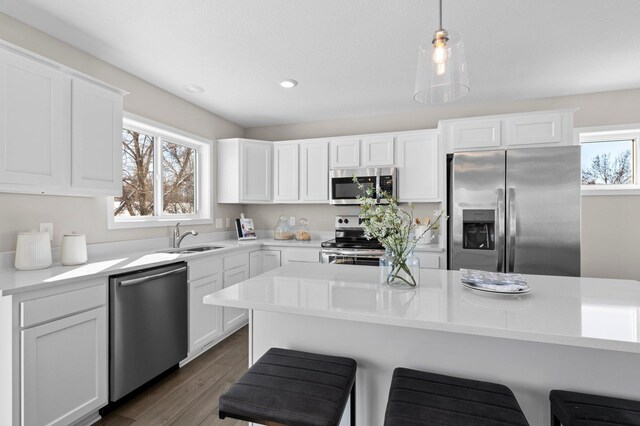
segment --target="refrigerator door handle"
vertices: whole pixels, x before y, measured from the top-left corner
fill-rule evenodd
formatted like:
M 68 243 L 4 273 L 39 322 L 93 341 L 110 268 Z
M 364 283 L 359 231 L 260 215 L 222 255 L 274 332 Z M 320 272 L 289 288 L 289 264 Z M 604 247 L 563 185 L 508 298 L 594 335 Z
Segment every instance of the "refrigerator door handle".
M 497 272 L 503 272 L 503 267 L 505 251 L 504 245 L 505 243 L 505 232 L 504 228 L 505 220 L 504 191 L 501 187 L 497 191 L 497 227 L 498 241 L 497 254 L 498 252 L 497 261 Z
M 517 231 L 517 222 L 515 204 L 515 188 L 509 188 L 508 193 L 509 215 L 509 245 L 508 268 L 508 272 L 514 272 L 515 258 L 516 235 Z

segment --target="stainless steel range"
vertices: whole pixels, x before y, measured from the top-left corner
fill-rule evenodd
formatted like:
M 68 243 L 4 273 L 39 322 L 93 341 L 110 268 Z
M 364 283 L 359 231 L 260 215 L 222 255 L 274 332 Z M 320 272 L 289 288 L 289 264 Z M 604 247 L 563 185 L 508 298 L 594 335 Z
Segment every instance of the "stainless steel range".
M 347 215 L 345 216 L 336 216 L 335 221 L 335 239 L 323 242 L 321 245 L 321 263 L 327 263 L 376 266 L 379 264 L 379 258 L 386 252 L 378 240 L 367 240 L 364 235 L 364 230 L 362 224 L 362 220 L 356 215 Z

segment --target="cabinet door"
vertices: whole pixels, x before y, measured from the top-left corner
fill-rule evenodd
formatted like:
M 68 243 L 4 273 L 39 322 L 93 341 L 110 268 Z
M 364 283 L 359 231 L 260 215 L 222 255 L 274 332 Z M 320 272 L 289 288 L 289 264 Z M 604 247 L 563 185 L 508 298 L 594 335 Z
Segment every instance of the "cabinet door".
M 547 114 L 537 114 L 529 116 L 517 116 L 506 119 L 506 135 L 507 145 L 511 146 L 543 144 L 558 144 L 562 142 L 563 136 L 563 113 L 549 113 Z
M 245 309 L 223 307 L 223 331 L 225 332 L 235 327 L 239 324 L 245 322 L 248 318 L 248 311 Z M 225 271 L 223 279 L 225 288 L 246 280 L 248 277 L 248 268 L 244 267 L 228 270 L 230 271 Z
M 363 167 L 372 166 L 394 166 L 394 136 L 379 136 L 375 137 L 364 138 L 362 142 L 363 152 L 362 165 Z
M 281 265 L 281 252 L 277 250 L 262 250 L 262 273 L 267 272 L 271 270 L 279 268 Z
M 502 142 L 501 135 L 501 120 L 496 119 L 494 120 L 466 120 L 458 122 L 453 122 L 448 125 L 449 130 L 448 134 L 449 140 L 454 151 L 462 151 L 470 149 L 483 148 L 491 148 L 500 147 Z
M 272 171 L 271 150 L 272 148 L 271 143 L 265 143 L 249 141 L 241 141 L 241 162 L 242 166 L 240 175 L 241 179 L 241 202 L 256 201 L 271 201 L 271 181 Z
M 274 163 L 274 184 L 273 201 L 297 201 L 299 197 L 298 190 L 299 175 L 298 174 L 298 165 L 299 159 L 297 143 L 279 143 L 274 145 L 273 149 Z
M 399 200 L 405 202 L 435 202 L 440 201 L 439 190 L 440 186 L 439 175 L 439 167 L 440 163 L 437 132 L 424 132 L 426 133 L 399 136 L 397 142 L 398 196 Z
M 70 78 L 50 67 L 12 52 L 0 49 L 0 183 L 9 184 L 25 188 L 22 192 L 46 192 L 51 187 L 69 186 L 70 126 Z
M 223 288 L 222 279 L 223 281 L 222 272 L 218 274 L 189 283 L 189 353 L 193 352 L 222 335 L 222 308 L 218 306 L 208 305 L 203 303 L 203 297 L 219 290 Z
M 21 383 L 22 424 L 27 426 L 34 425 L 67 425 L 96 410 L 107 403 L 107 349 L 106 308 L 103 307 L 21 331 L 22 348 Z
M 329 145 L 327 141 L 319 141 L 321 142 L 300 143 L 300 200 L 306 202 L 319 202 L 328 201 L 329 169 L 329 156 L 328 147 Z
M 78 79 L 72 79 L 72 118 L 71 149 L 72 166 L 71 183 L 73 190 L 92 195 L 109 195 L 120 196 L 122 189 L 122 124 L 123 114 L 122 95 Z
M 249 277 L 252 278 L 262 273 L 262 254 L 261 250 L 250 252 L 249 257 Z
M 348 138 L 350 139 L 344 139 L 332 140 L 330 143 L 330 164 L 331 168 L 352 167 L 358 167 L 360 164 L 360 140 L 358 139 Z

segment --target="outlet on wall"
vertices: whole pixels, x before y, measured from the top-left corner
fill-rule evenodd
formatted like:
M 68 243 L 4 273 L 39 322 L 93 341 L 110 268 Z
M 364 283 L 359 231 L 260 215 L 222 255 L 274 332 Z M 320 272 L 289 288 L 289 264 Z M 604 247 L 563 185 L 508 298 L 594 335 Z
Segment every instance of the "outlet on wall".
M 293 216 L 292 215 L 289 219 L 289 222 L 290 226 L 295 226 L 296 224 L 296 218 Z
M 215 223 L 217 229 L 219 229 L 223 227 L 223 222 L 222 218 L 216 218 Z
M 231 222 L 230 218 L 226 218 L 225 221 L 225 227 L 228 228 L 231 226 Z
M 39 232 L 48 232 L 51 242 L 53 239 L 53 223 L 40 223 L 39 226 Z

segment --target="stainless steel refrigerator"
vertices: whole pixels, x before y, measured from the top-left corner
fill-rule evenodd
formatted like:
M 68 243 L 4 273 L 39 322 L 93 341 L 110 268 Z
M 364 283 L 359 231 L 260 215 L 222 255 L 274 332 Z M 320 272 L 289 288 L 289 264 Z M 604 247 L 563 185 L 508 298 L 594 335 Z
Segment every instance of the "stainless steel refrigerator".
M 490 271 L 551 275 L 580 276 L 580 220 L 581 210 L 580 187 L 581 183 L 580 146 L 565 147 L 524 149 L 455 153 L 449 163 L 449 269 L 469 268 Z

